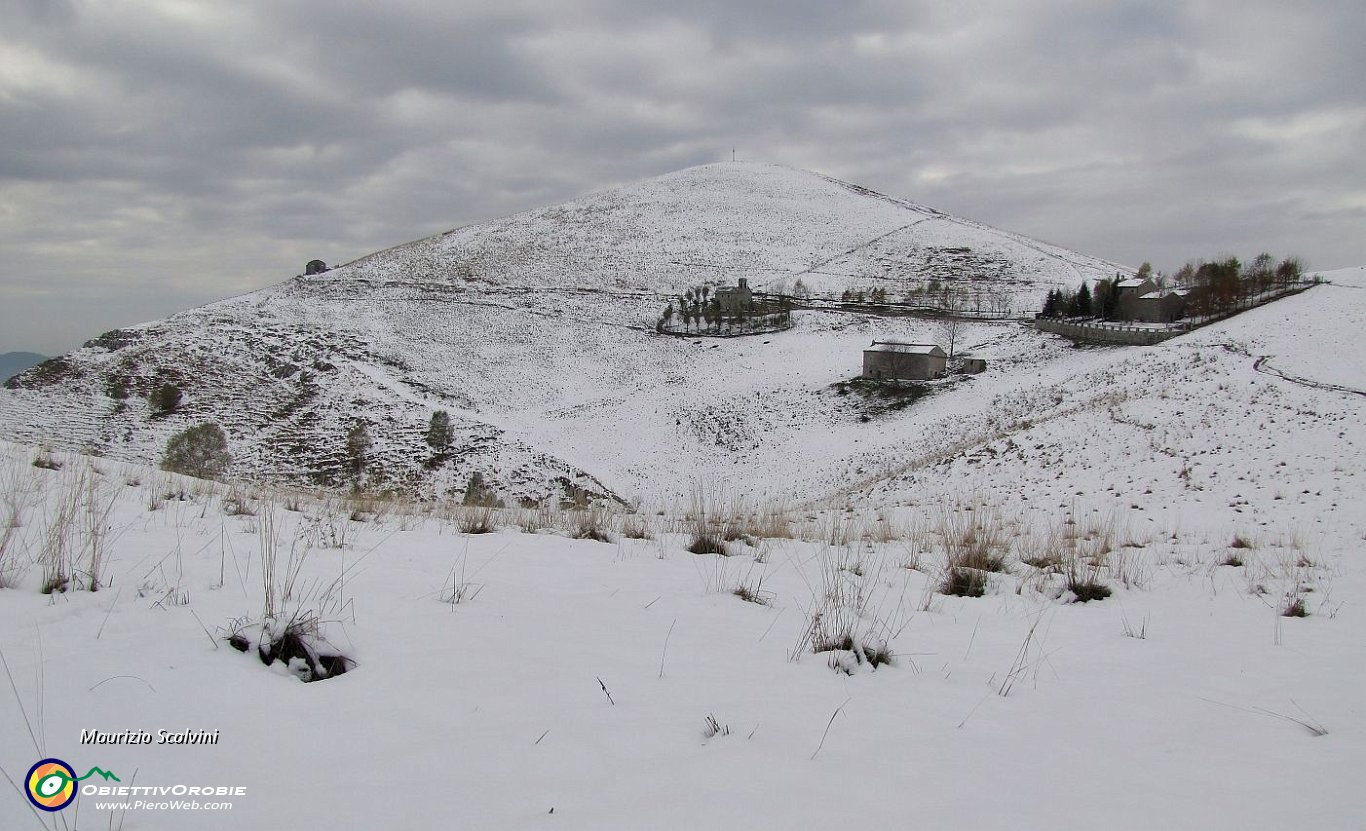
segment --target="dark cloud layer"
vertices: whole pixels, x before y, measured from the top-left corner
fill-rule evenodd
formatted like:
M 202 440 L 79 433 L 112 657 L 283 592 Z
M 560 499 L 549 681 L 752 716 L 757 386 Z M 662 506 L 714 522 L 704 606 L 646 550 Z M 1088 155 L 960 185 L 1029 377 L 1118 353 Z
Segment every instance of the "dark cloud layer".
M 1126 0 L 829 3 L 625 0 L 453 2 L 342 0 L 0 0 L 0 350 L 65 351 L 96 332 L 278 281 L 315 255 L 337 262 L 434 232 L 730 155 L 807 167 L 1114 260 L 1171 268 L 1202 254 L 1298 253 L 1322 269 L 1366 263 L 1366 168 L 1358 159 L 1366 141 L 1366 19 L 1355 0 L 1151 3 Z

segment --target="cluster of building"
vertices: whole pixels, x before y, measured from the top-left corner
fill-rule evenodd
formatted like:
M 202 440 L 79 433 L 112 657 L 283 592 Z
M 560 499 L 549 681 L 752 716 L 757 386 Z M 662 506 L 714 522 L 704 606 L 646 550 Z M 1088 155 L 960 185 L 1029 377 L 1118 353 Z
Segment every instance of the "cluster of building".
M 1183 288 L 1160 288 L 1150 279 L 1129 278 L 1118 282 L 1116 288 L 1118 293 L 1117 306 L 1117 318 L 1123 320 L 1156 323 L 1171 323 L 1183 318 L 1186 314 L 1190 290 Z

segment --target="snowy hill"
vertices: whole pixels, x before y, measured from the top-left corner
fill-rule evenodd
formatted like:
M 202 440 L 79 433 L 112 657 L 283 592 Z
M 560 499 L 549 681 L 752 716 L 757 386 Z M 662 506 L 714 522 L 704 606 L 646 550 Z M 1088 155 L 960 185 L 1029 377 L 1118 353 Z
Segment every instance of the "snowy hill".
M 827 394 L 833 384 L 858 375 L 861 347 L 874 338 L 938 339 L 934 324 L 913 317 L 885 318 L 837 310 L 798 312 L 795 329 L 770 336 L 714 340 L 659 337 L 651 327 L 665 305 L 693 286 L 729 284 L 745 276 L 757 290 L 791 291 L 799 279 L 817 298 L 881 286 L 895 296 L 935 280 L 1016 312 L 1031 311 L 1048 288 L 1111 275 L 1121 267 L 807 172 L 769 165 L 717 164 L 684 171 L 382 251 L 342 267 L 96 338 L 85 347 L 26 373 L 0 402 L 0 436 L 154 462 L 171 432 L 207 419 L 227 429 L 239 476 L 339 484 L 345 479 L 345 431 L 359 419 L 375 439 L 367 486 L 430 493 L 459 492 L 474 471 L 487 476 L 506 499 L 534 499 L 578 489 L 627 497 L 677 496 L 698 479 L 730 479 L 747 488 L 771 490 L 773 481 L 791 481 L 793 493 L 814 479 L 834 481 L 846 444 L 825 438 L 859 439 L 844 400 Z M 1040 359 L 1035 342 L 1011 324 L 971 324 L 964 344 L 987 348 L 1024 368 Z M 450 460 L 434 461 L 422 438 L 435 410 L 450 411 L 457 440 Z M 182 404 L 171 414 L 153 413 L 146 399 L 165 383 L 183 390 Z M 894 439 L 899 427 L 861 439 L 869 450 Z M 663 468 L 677 472 L 670 482 L 656 477 Z M 798 462 L 795 448 L 815 454 Z
M 987 373 L 901 409 L 875 407 L 835 388 L 791 398 L 760 389 L 783 406 L 759 427 L 727 431 L 772 450 L 729 480 L 790 494 L 793 481 L 828 484 L 805 504 L 745 501 L 749 490 L 717 486 L 684 512 L 605 516 L 538 510 L 447 513 L 445 506 L 327 499 L 186 480 L 143 467 L 0 442 L 0 652 L 7 676 L 0 701 L 0 771 L 19 786 L 0 791 L 0 827 L 234 828 L 460 824 L 481 828 L 1090 828 L 1359 828 L 1366 714 L 1361 705 L 1366 463 L 1366 269 L 1324 274 L 1332 282 L 1153 347 L 1075 349 L 1001 324 L 977 328 L 997 359 Z M 86 793 L 67 811 L 35 821 L 21 790 L 24 770 L 49 756 L 118 773 L 129 786 L 240 786 L 229 810 L 141 808 Z M 351 658 L 350 672 L 313 684 L 299 660 L 263 662 L 228 645 L 273 607 Z M 81 743 L 80 731 L 218 731 L 213 747 Z M 1000 558 L 993 570 L 976 569 L 978 596 L 945 592 L 953 560 L 968 549 Z M 577 439 L 622 470 L 641 432 L 619 421 L 616 446 L 598 434 Z M 727 537 L 723 555 L 690 553 L 700 506 Z M 843 349 L 844 328 L 798 331 L 814 356 Z M 833 356 L 786 368 L 804 385 L 838 374 Z M 781 380 L 759 342 L 735 359 Z M 715 401 L 746 399 L 722 377 Z M 679 476 L 661 452 L 653 481 Z M 587 525 L 607 531 L 608 542 L 577 538 Z M 705 463 L 723 471 L 728 452 L 720 446 Z M 1083 584 L 1109 594 L 1079 603 Z M 66 592 L 39 591 L 63 577 Z
M 575 289 L 584 287 L 674 295 L 683 287 L 746 278 L 761 291 L 789 288 L 799 277 L 816 293 L 838 293 L 846 288 L 932 279 L 987 280 L 999 286 L 1076 285 L 1126 268 L 809 172 L 769 164 L 723 163 L 694 168 L 554 206 L 464 228 L 365 257 L 351 265 L 352 273 L 369 279 L 432 282 L 470 280 L 522 287 Z

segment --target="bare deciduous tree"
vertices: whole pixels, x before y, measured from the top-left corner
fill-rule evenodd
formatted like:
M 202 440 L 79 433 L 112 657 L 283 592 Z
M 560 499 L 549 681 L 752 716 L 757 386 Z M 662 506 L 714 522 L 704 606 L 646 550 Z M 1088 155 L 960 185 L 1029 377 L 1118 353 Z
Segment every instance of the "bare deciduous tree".
M 943 293 L 940 305 L 940 309 L 943 315 L 940 325 L 940 334 L 945 343 L 946 350 L 950 358 L 954 357 L 956 344 L 963 331 L 962 326 L 963 322 L 962 315 L 966 300 L 961 290 L 947 290 Z

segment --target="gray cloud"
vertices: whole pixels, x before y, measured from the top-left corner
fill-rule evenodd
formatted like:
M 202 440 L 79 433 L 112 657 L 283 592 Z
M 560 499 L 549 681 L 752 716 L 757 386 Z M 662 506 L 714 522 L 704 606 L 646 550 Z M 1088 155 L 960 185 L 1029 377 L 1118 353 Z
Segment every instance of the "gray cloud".
M 963 215 L 1120 261 L 1174 268 L 1186 259 L 1220 254 L 1299 253 L 1319 268 L 1365 263 L 1366 175 L 1358 156 L 1366 142 L 1365 19 L 1354 0 L 1151 3 L 1126 0 L 931 2 L 630 2 L 623 0 L 464 2 L 249 0 L 227 4 L 195 0 L 0 0 L 0 338 L 0 349 L 66 350 L 97 332 L 278 281 L 315 255 L 338 262 L 441 230 L 726 156 L 734 144 L 742 156 L 811 168 Z

